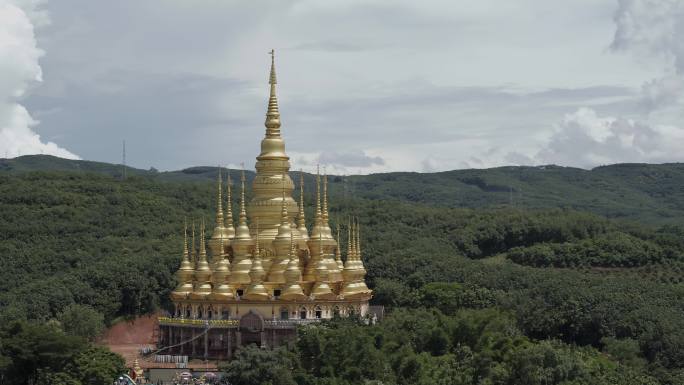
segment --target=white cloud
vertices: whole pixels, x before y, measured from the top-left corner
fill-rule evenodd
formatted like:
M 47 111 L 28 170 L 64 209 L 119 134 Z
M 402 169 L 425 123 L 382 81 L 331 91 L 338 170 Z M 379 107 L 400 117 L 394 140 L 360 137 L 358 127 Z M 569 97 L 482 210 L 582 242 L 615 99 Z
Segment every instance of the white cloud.
M 630 119 L 599 116 L 594 110 L 587 108 L 580 108 L 576 112 L 569 114 L 556 126 L 556 130 L 545 147 L 535 156 L 535 163 L 550 164 L 558 164 L 585 168 L 589 168 L 601 165 L 628 162 L 663 162 L 679 160 L 684 160 L 681 151 L 681 145 L 684 141 L 684 130 L 670 126 L 653 126 Z
M 680 103 L 684 92 L 684 76 L 680 75 L 670 75 L 648 81 L 642 85 L 642 103 L 648 112 L 661 108 L 678 104 Z
M 658 78 L 645 82 L 642 87 L 642 103 L 648 112 L 672 105 L 681 103 L 684 90 L 684 3 L 680 0 L 618 0 L 619 5 L 614 17 L 616 25 L 616 31 L 611 46 L 613 50 L 633 53 L 639 62 L 651 66 L 655 65 L 662 67 L 663 75 Z
M 684 104 L 684 2 L 677 0 L 618 0 L 618 7 L 614 15 L 615 33 L 610 47 L 614 52 L 631 52 L 641 65 L 658 69 L 661 75 L 643 83 L 635 107 L 645 113 L 636 118 L 627 118 L 628 110 L 613 116 L 598 113 L 594 108 L 580 108 L 564 117 L 560 123 L 556 124 L 553 132 L 548 140 L 535 155 L 530 158 L 531 163 L 549 163 L 588 168 L 599 165 L 626 162 L 668 162 L 684 160 L 681 149 L 684 144 L 684 129 L 668 124 L 663 124 L 663 120 L 671 122 L 678 121 Z M 526 155 L 512 151 L 507 159 L 525 162 Z M 655 117 L 661 118 L 659 123 Z
M 674 70 L 675 45 L 684 39 L 668 39 L 681 25 L 670 13 L 682 0 L 622 0 L 619 12 L 617 0 L 520 0 L 513 3 L 496 0 L 410 1 L 325 1 L 213 2 L 199 8 L 177 0 L 160 4 L 127 0 L 100 3 L 93 7 L 90 0 L 47 3 L 51 24 L 38 30 L 38 44 L 49 52 L 40 62 L 49 78 L 22 103 L 41 124 L 40 133 L 51 138 L 61 135 L 59 143 L 89 159 L 117 162 L 120 158 L 120 141 L 127 139 L 129 163 L 145 168 L 176 169 L 194 165 L 245 162 L 250 168 L 263 134 L 263 117 L 268 91 L 268 49 L 276 48 L 283 131 L 294 168 L 313 168 L 319 161 L 342 173 L 448 169 L 536 163 L 540 149 L 545 149 L 560 127 L 554 124 L 585 105 L 598 115 L 659 128 L 684 120 L 681 104 L 681 83 Z M 641 62 L 624 55 L 606 54 L 606 48 L 614 39 L 613 50 L 634 52 Z M 369 162 L 365 157 L 382 159 L 384 164 Z
M 347 151 L 327 151 L 312 153 L 290 152 L 290 156 L 292 160 L 293 170 L 301 168 L 310 172 L 315 170 L 319 166 L 325 168 L 329 174 L 363 174 L 382 171 L 385 165 L 385 161 L 381 156 L 369 155 L 367 151 L 359 150 L 349 150 Z
M 32 118 L 26 108 L 20 104 L 21 98 L 25 96 L 30 87 L 36 83 L 42 81 L 42 72 L 38 62 L 43 53 L 37 46 L 32 21 L 44 24 L 50 22 L 45 14 L 35 8 L 36 2 L 26 1 L 21 3 L 27 7 L 26 11 L 17 5 L 6 0 L 0 0 L 0 59 L 0 117 L 0 157 L 11 157 L 30 154 L 48 154 L 68 158 L 79 158 L 75 155 L 53 143 L 41 141 L 40 136 L 32 129 L 38 122 Z

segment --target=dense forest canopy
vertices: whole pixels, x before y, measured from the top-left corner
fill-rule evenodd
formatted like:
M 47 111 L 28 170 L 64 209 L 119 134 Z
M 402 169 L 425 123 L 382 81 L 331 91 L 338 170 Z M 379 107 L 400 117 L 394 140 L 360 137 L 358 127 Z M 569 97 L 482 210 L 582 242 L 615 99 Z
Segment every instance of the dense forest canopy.
M 659 384 L 684 384 L 684 228 L 684 166 L 676 165 L 617 165 L 588 171 L 563 168 L 506 168 L 431 174 L 400 173 L 343 178 L 331 177 L 331 219 L 344 225 L 349 214 L 360 216 L 368 281 L 375 291 L 374 303 L 385 305 L 389 314 L 382 324 L 370 328 L 351 321 L 338 320 L 324 327 L 304 330 L 296 350 L 275 357 L 263 352 L 245 350 L 226 370 L 235 384 L 251 380 L 243 366 L 257 361 L 274 362 L 273 369 L 296 368 L 289 376 L 271 373 L 280 383 L 353 384 L 365 381 L 380 383 L 437 383 L 449 375 L 464 384 Z M 183 218 L 213 222 L 216 168 L 196 168 L 174 173 L 134 170 L 121 182 L 116 165 L 64 162 L 47 171 L 37 171 L 46 160 L 41 157 L 26 157 L 0 163 L 0 236 L 0 324 L 0 382 L 26 363 L 18 360 L 9 339 L 10 328 L 39 328 L 73 349 L 57 364 L 77 366 L 79 354 L 92 347 L 86 341 L 117 317 L 141 314 L 167 307 L 182 246 Z M 62 376 L 54 364 L 35 352 L 34 376 Z M 307 175 L 306 199 L 312 204 L 311 175 Z M 75 374 L 67 383 L 86 383 Z M 119 365 L 106 357 L 104 368 Z M 31 383 L 28 377 L 15 383 Z

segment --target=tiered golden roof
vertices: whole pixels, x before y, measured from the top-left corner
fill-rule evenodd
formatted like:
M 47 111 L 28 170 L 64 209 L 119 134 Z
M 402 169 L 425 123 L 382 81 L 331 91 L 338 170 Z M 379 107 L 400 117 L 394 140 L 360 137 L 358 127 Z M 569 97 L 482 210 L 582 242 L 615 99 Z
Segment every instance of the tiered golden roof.
M 256 163 L 256 174 L 252 186 L 253 196 L 248 204 L 245 198 L 245 175 L 243 170 L 240 180 L 241 184 L 238 223 L 234 226 L 233 221 L 230 173 L 227 178 L 225 212 L 224 208 L 222 173 L 218 172 L 215 226 L 209 242 L 211 265 L 207 260 L 203 220 L 200 231 L 199 250 L 195 249 L 194 222 L 192 233 L 192 246 L 189 252 L 186 227 L 181 266 L 177 273 L 178 285 L 171 295 L 174 300 L 209 301 L 293 301 L 298 302 L 337 301 L 343 304 L 345 299 L 368 300 L 373 295 L 364 282 L 366 272 L 361 258 L 360 227 L 356 219 L 347 225 L 347 254 L 344 262 L 340 245 L 340 226 L 338 222 L 336 240 L 330 226 L 327 175 L 316 174 L 316 195 L 314 223 L 309 234 L 304 207 L 304 177 L 301 171 L 299 181 L 299 202 L 292 198 L 295 185 L 289 175 L 290 164 L 281 133 L 281 124 L 276 91 L 276 78 L 274 56 L 271 50 L 272 58 L 269 81 L 270 93 L 265 122 L 266 131 Z

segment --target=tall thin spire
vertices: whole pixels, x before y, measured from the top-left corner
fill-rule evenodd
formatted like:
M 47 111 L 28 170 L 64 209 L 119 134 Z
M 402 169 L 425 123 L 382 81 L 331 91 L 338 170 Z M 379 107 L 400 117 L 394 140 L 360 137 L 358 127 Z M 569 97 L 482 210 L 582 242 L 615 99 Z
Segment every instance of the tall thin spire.
M 240 210 L 239 219 L 241 222 L 244 221 L 246 222 L 246 218 L 245 197 L 245 175 L 244 168 L 241 172 L 241 193 Z
M 240 209 L 238 224 L 235 236 L 231 242 L 231 246 L 233 253 L 233 258 L 231 267 L 230 284 L 246 284 L 252 282 L 249 273 L 251 269 L 252 263 L 251 255 L 254 250 L 254 241 L 250 234 L 250 230 L 247 224 L 247 220 L 245 204 L 245 174 L 243 169 L 241 175 L 241 186 Z
M 211 278 L 212 282 L 212 292 L 209 296 L 213 299 L 225 300 L 226 299 L 234 299 L 233 289 L 228 280 L 229 275 L 230 277 L 230 263 L 227 258 L 227 254 L 223 252 L 220 256 L 220 260 L 217 262 L 212 270 L 212 274 Z M 224 251 L 224 237 L 222 236 L 219 240 L 220 250 Z
M 355 218 L 352 218 L 352 230 L 351 228 L 352 235 L 351 239 L 352 251 L 352 261 L 356 260 L 357 241 L 356 236 L 356 227 Z
M 337 238 L 337 242 L 336 251 L 337 255 L 341 255 L 340 244 L 340 239 L 341 241 L 340 234 L 340 225 L 338 222 L 336 226 Z
M 251 282 L 245 293 L 245 299 L 258 300 L 268 299 L 269 293 L 263 284 L 263 280 L 266 274 L 262 264 L 262 260 L 259 245 L 259 228 L 258 219 L 257 217 L 256 240 L 253 262 L 249 271 L 249 275 Z
M 334 296 L 328 283 L 329 279 L 329 272 L 325 261 L 322 244 L 322 236 L 319 232 L 318 239 L 319 248 L 318 253 L 317 264 L 315 268 L 315 282 L 313 287 L 311 290 L 311 294 L 316 298 L 326 298 Z
M 353 247 L 352 228 L 352 224 L 351 219 L 348 219 L 348 223 L 347 228 L 348 229 L 347 242 L 348 247 L 347 248 L 347 254 L 346 263 L 349 264 L 353 259 Z
M 356 229 L 357 233 L 356 240 L 356 256 L 357 260 L 361 260 L 361 238 L 360 225 L 358 217 L 356 219 Z
M 187 227 L 187 219 L 184 219 L 184 238 L 183 257 L 183 261 L 188 260 L 189 260 L 188 242 Z
M 226 230 L 224 225 L 223 202 L 222 186 L 223 182 L 221 170 L 221 166 L 219 164 L 217 175 L 217 196 L 216 211 L 215 226 L 210 238 L 208 245 L 212 259 L 212 265 L 221 260 L 222 251 L 219 239 L 226 237 Z
M 342 260 L 341 254 L 341 249 L 340 245 L 341 241 L 340 234 L 340 225 L 338 221 L 336 228 L 337 232 L 335 259 L 335 260 L 340 271 L 342 270 L 344 266 Z
M 200 238 L 200 244 L 199 255 L 201 259 L 203 257 L 206 258 L 205 235 L 205 226 L 204 219 L 202 219 L 201 229 Z
M 328 223 L 329 216 L 328 209 L 328 199 L 327 188 L 328 184 L 327 179 L 327 172 L 326 174 L 325 169 L 324 167 L 323 184 L 323 192 L 322 213 L 322 219 L 325 225 L 329 224 Z
M 298 224 L 297 228 L 303 240 L 308 240 L 308 231 L 306 227 L 305 211 L 304 206 L 304 177 L 303 172 L 300 168 L 300 178 L 299 182 L 300 196 L 299 209 L 298 220 Z
M 284 224 L 288 224 L 288 226 L 290 222 L 288 217 L 287 204 L 286 198 L 285 183 L 285 177 L 283 177 L 282 190 L 282 195 L 281 216 L 281 225 Z
M 368 296 L 371 292 L 366 285 L 364 280 L 366 273 L 361 257 L 360 226 L 358 218 L 354 218 L 352 221 L 351 238 L 352 236 L 351 247 L 353 257 L 348 257 L 343 274 L 345 283 L 341 294 L 346 298 L 350 298 L 356 296 Z
M 224 226 L 226 230 L 226 234 L 230 240 L 235 234 L 235 230 L 233 222 L 234 218 L 233 219 L 232 204 L 232 182 L 230 174 L 230 170 L 229 168 L 227 177 L 226 196 L 227 194 L 226 203 L 225 224 Z
M 282 180 L 281 207 L 281 217 L 280 222 L 275 239 L 280 240 L 283 244 L 280 250 L 280 256 L 285 257 L 287 254 L 287 247 L 286 242 L 289 238 L 292 231 L 290 220 L 288 213 L 286 196 L 285 173 Z
M 267 129 L 266 132 L 267 137 L 280 137 L 280 117 L 276 92 L 276 84 L 277 84 L 275 68 L 275 52 L 273 49 L 268 53 L 272 56 L 272 59 L 269 82 L 270 86 L 270 94 L 267 111 L 265 125 Z
M 317 166 L 316 185 L 316 224 L 319 225 L 321 224 L 322 215 L 321 202 L 321 197 L 320 170 L 320 166 Z
M 245 204 L 245 174 L 243 169 L 241 173 L 241 188 L 240 207 L 239 220 L 235 238 L 242 239 L 251 239 L 247 222 L 247 218 Z
M 191 256 L 193 264 L 196 263 L 197 252 L 196 249 L 195 230 L 195 222 L 193 218 L 192 225 L 192 237 L 191 242 L 192 240 L 191 249 Z
M 217 186 L 218 193 L 217 191 L 217 202 L 216 225 L 216 229 L 224 229 L 224 221 L 222 203 L 222 184 L 223 182 L 221 174 L 221 168 L 219 165 L 218 169 Z M 223 234 L 217 234 L 219 238 Z
M 327 174 L 324 167 L 323 182 L 323 187 L 322 210 L 320 222 L 320 231 L 325 239 L 329 241 L 333 240 L 332 230 L 329 223 L 328 200 L 328 193 L 327 189 L 328 187 Z
M 291 233 L 289 259 L 287 267 L 284 273 L 285 281 L 285 287 L 281 294 L 281 298 L 285 300 L 290 300 L 305 299 L 306 297 L 299 282 L 301 279 L 301 272 L 299 266 L 299 259 L 296 253 L 293 234 Z
M 196 299 L 203 298 L 210 294 L 212 290 L 211 281 L 211 276 L 212 274 L 211 269 L 207 260 L 207 256 L 205 244 L 205 224 L 203 219 L 201 224 L 200 239 L 200 249 L 198 257 L 197 266 L 196 270 L 194 272 L 194 276 L 196 285 L 190 297 Z
M 256 225 L 255 246 L 254 257 L 256 258 L 260 258 L 261 256 L 261 254 L 259 242 L 259 222 L 257 217 Z
M 180 299 L 193 292 L 193 282 L 194 268 L 189 259 L 188 243 L 187 218 L 184 221 L 184 233 L 183 250 L 181 263 L 176 275 L 179 284 L 171 294 L 172 298 L 176 298 Z

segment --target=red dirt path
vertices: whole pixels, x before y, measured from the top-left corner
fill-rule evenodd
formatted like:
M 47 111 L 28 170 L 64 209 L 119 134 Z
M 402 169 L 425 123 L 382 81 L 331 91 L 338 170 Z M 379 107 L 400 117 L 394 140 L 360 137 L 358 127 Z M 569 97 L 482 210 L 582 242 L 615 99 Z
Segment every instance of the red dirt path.
M 110 345 L 135 344 L 141 345 L 155 345 L 154 336 L 154 330 L 157 326 L 157 315 L 148 315 L 136 318 L 131 321 L 121 321 L 109 328 L 101 337 L 99 341 L 101 344 Z
M 175 364 L 171 363 L 155 363 L 152 358 L 143 358 L 139 353 L 140 349 L 145 346 L 150 346 L 156 349 L 156 342 L 154 332 L 158 325 L 157 314 L 138 317 L 130 321 L 122 321 L 117 323 L 105 331 L 105 332 L 98 340 L 99 344 L 107 346 L 110 350 L 123 356 L 126 361 L 126 366 L 130 368 L 134 367 L 134 360 L 137 358 L 142 369 L 150 368 L 175 368 Z M 202 361 L 193 360 L 188 363 L 189 368 L 203 369 L 207 368 L 216 369 L 216 364 L 212 362 L 206 363 Z

